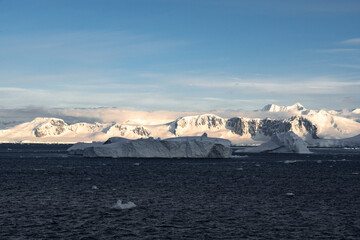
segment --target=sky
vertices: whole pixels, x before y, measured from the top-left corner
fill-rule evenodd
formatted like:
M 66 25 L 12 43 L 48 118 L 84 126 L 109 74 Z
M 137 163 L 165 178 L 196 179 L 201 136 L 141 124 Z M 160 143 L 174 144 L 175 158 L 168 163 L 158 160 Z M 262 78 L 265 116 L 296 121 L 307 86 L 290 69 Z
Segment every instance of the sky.
M 179 0 L 0 0 L 0 109 L 35 107 L 70 108 L 94 108 L 105 107 L 144 111 L 187 111 L 243 110 L 261 109 L 265 104 L 290 105 L 299 102 L 309 109 L 327 109 L 360 108 L 360 1 L 354 0 Z

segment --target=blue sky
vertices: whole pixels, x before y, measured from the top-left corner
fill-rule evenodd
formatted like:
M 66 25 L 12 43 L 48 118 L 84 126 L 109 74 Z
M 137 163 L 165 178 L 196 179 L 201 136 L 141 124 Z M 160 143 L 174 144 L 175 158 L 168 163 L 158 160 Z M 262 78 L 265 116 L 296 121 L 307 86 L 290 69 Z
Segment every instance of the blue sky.
M 96 0 L 22 0 L 0 0 L 0 108 L 16 108 L 30 106 L 53 107 L 114 107 L 141 110 L 203 111 L 235 109 L 257 109 L 269 103 L 287 106 L 299 101 L 308 108 L 340 109 L 360 107 L 360 1 L 354 0 L 274 0 L 270 1 L 264 0 L 132 0 L 126 1 Z

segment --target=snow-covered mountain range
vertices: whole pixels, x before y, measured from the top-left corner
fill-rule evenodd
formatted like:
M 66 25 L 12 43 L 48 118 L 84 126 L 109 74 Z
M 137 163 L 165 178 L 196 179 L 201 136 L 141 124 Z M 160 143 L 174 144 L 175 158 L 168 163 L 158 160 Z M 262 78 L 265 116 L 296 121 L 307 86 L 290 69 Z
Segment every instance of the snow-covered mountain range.
M 139 118 L 137 122 L 130 119 L 120 122 L 79 122 L 70 124 L 59 118 L 49 117 L 37 117 L 31 121 L 18 124 L 12 127 L 4 128 L 0 130 L 0 142 L 46 142 L 50 143 L 59 142 L 80 142 L 105 141 L 111 137 L 123 137 L 131 139 L 154 137 L 155 138 L 165 138 L 185 136 L 200 136 L 206 132 L 209 137 L 216 137 L 228 139 L 235 144 L 259 144 L 270 139 L 275 133 L 288 132 L 292 131 L 304 140 L 310 142 L 316 139 L 337 139 L 350 138 L 360 134 L 360 109 L 336 111 L 314 110 L 307 109 L 299 103 L 290 106 L 266 105 L 263 109 L 255 111 L 263 115 L 268 113 L 272 115 L 278 113 L 287 113 L 288 117 L 280 118 L 236 116 L 226 118 L 218 116 L 214 114 L 204 114 L 178 117 L 178 118 L 164 124 L 164 120 L 160 116 L 158 121 L 152 120 L 150 124 Z

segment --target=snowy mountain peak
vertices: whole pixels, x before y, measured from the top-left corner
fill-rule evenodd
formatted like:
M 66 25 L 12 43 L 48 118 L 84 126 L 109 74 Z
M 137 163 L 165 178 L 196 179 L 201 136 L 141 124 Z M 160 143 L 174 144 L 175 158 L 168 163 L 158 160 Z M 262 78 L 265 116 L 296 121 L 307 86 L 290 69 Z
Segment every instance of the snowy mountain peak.
M 357 108 L 353 110 L 352 113 L 356 114 L 360 114 L 360 108 Z
M 305 111 L 306 109 L 303 105 L 297 102 L 293 105 L 289 106 L 280 106 L 273 104 L 269 104 L 263 107 L 261 111 L 270 112 L 287 112 L 289 111 L 294 112 Z
M 212 114 L 204 114 L 200 115 L 190 116 L 181 117 L 175 120 L 170 126 L 170 132 L 171 132 L 176 135 L 181 135 L 185 134 L 185 132 L 194 130 L 195 129 L 199 130 L 204 132 L 210 130 L 218 130 L 224 128 L 226 123 L 226 120 L 216 115 Z
M 277 112 L 282 111 L 282 108 L 285 108 L 274 104 L 269 104 L 265 106 L 262 109 L 262 111 L 271 112 Z
M 286 107 L 289 109 L 295 109 L 301 111 L 305 110 L 305 107 L 301 104 L 298 102 L 294 104 L 294 105 Z
M 41 117 L 38 117 L 31 121 L 33 123 L 44 123 L 48 122 L 48 123 L 52 122 L 56 122 L 60 121 L 65 122 L 61 119 L 57 118 Z
M 51 136 L 55 136 L 60 135 L 64 133 L 68 125 L 61 119 L 53 118 L 36 118 L 33 122 L 37 123 L 40 122 L 40 124 L 34 128 L 34 135 L 37 137 Z

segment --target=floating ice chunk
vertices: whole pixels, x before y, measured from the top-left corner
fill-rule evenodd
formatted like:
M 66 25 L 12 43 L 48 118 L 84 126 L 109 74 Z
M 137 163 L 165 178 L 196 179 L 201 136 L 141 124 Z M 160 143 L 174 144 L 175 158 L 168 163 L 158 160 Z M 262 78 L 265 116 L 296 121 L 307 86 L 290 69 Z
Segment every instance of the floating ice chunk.
M 136 203 L 135 205 L 134 203 L 130 201 L 126 203 L 122 203 L 122 200 L 118 200 L 116 204 L 112 206 L 112 208 L 117 209 L 128 209 L 136 207 Z
M 97 190 L 98 188 L 98 187 L 94 185 L 95 186 L 92 186 L 93 191 L 94 190 Z
M 352 175 L 359 175 L 359 172 L 353 172 Z
M 242 171 L 244 169 L 240 167 L 241 168 L 236 168 L 236 170 Z
M 246 155 L 232 155 L 231 158 L 247 158 L 250 156 Z
M 139 164 L 141 163 L 135 163 L 132 165 L 137 166 L 141 165 Z
M 297 160 L 287 160 L 283 162 L 286 164 L 292 164 L 297 162 Z
M 287 153 L 302 153 L 306 154 L 311 153 L 307 147 L 307 144 L 298 136 L 293 132 L 285 132 L 283 133 L 277 133 L 273 135 L 270 141 L 264 143 L 259 146 L 255 147 L 251 147 L 235 151 L 238 153 L 243 152 L 253 152 L 257 153 L 262 152 Z
M 287 195 L 285 196 L 295 196 L 295 194 L 291 192 L 289 192 L 285 194 Z

